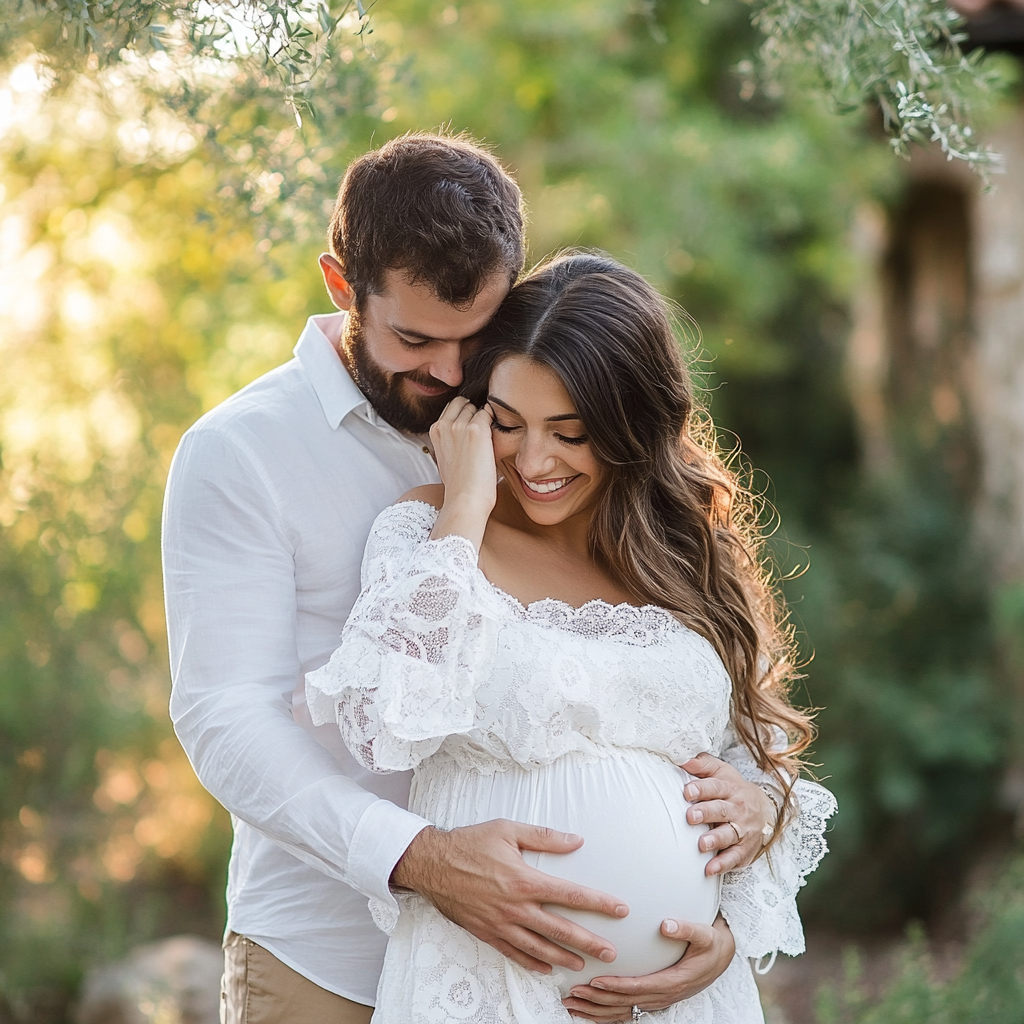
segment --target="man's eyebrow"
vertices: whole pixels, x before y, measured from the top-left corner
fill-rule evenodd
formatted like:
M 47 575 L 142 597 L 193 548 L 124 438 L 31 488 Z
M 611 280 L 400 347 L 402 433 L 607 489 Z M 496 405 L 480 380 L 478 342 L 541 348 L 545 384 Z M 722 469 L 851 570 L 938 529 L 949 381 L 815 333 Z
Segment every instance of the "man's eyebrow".
M 568 413 L 551 416 L 545 418 L 545 422 L 553 422 L 573 420 L 581 420 L 581 417 L 576 413 Z M 501 407 L 517 416 L 521 415 L 518 411 L 506 403 L 492 395 L 488 395 L 487 401 Z

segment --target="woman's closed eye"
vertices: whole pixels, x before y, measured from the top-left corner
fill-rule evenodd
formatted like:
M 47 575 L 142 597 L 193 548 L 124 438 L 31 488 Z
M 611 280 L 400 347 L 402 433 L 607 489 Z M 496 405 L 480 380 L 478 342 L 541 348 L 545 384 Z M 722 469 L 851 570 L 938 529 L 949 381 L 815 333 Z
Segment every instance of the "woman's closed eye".
M 566 436 L 555 432 L 554 437 L 563 443 L 575 446 L 585 444 L 588 440 L 588 435 L 572 436 Z M 501 423 L 496 417 L 492 421 L 492 428 L 501 433 L 509 434 L 523 429 L 522 426 Z
M 496 430 L 502 433 L 512 433 L 523 428 L 520 426 L 501 424 L 495 417 L 492 421 L 492 427 Z

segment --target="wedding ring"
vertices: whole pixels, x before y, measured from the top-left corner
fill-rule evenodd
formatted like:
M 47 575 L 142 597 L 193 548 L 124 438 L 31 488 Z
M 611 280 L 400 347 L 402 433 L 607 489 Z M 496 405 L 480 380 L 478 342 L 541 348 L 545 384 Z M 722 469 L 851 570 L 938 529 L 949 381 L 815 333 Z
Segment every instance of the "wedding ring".
M 730 821 L 726 823 L 731 826 L 733 830 L 736 835 L 736 844 L 742 843 L 742 835 L 737 825 L 734 822 Z
M 641 1010 L 638 1005 L 634 1004 L 631 1010 L 632 1018 L 631 1016 L 632 1022 L 639 1022 L 644 1014 Z

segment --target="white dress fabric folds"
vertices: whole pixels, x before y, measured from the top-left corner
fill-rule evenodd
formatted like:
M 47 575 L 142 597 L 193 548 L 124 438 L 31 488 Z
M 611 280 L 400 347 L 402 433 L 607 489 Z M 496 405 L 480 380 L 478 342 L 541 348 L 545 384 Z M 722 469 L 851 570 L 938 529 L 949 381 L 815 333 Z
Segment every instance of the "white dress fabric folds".
M 836 803 L 823 787 L 801 780 L 795 786 L 798 811 L 768 855 L 720 880 L 706 880 L 696 842 L 701 830 L 685 823 L 684 774 L 676 766 L 705 749 L 731 762 L 752 782 L 765 778 L 730 726 L 730 679 L 712 646 L 663 609 L 591 602 L 578 609 L 552 599 L 525 607 L 482 576 L 473 545 L 459 536 L 428 539 L 438 512 L 421 502 L 403 502 L 382 512 L 370 533 L 362 570 L 362 591 L 329 664 L 307 676 L 307 698 L 314 723 L 336 722 L 356 759 L 375 772 L 415 770 L 409 808 L 445 830 L 501 817 L 582 834 L 582 850 L 565 856 L 526 854 L 541 869 L 614 894 L 631 906 L 627 919 L 577 918 L 615 944 L 620 956 L 610 966 L 590 962 L 582 973 L 557 970 L 548 977 L 526 971 L 445 918 L 418 895 L 370 901 L 374 920 L 391 935 L 378 993 L 374 1024 L 569 1024 L 561 999 L 570 986 L 600 975 L 634 975 L 663 968 L 679 957 L 680 947 L 657 934 L 666 915 L 710 923 L 719 908 L 735 936 L 737 955 L 726 972 L 703 993 L 649 1016 L 653 1024 L 755 1024 L 763 1019 L 749 960 L 781 951 L 796 956 L 805 946 L 794 896 L 826 851 L 823 828 Z

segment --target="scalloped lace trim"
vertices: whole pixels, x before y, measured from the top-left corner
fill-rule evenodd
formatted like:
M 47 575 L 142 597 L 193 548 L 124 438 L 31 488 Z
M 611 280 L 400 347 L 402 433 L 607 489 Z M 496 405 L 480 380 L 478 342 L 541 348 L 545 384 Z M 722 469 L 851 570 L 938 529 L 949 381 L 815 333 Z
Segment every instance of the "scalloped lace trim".
M 656 605 L 639 606 L 626 602 L 612 604 L 601 599 L 593 599 L 578 607 L 556 598 L 546 598 L 526 604 L 494 583 L 479 569 L 477 551 L 468 539 L 456 534 L 451 534 L 442 538 L 427 540 L 428 545 L 450 550 L 457 569 L 473 572 L 492 594 L 498 597 L 517 619 L 547 625 L 580 635 L 596 638 L 614 638 L 641 645 L 659 642 L 669 633 L 680 629 L 692 632 L 668 610 Z M 420 506 L 427 512 L 421 518 L 421 525 L 428 534 L 436 521 L 438 512 L 431 504 L 417 500 L 410 500 L 391 507 Z

